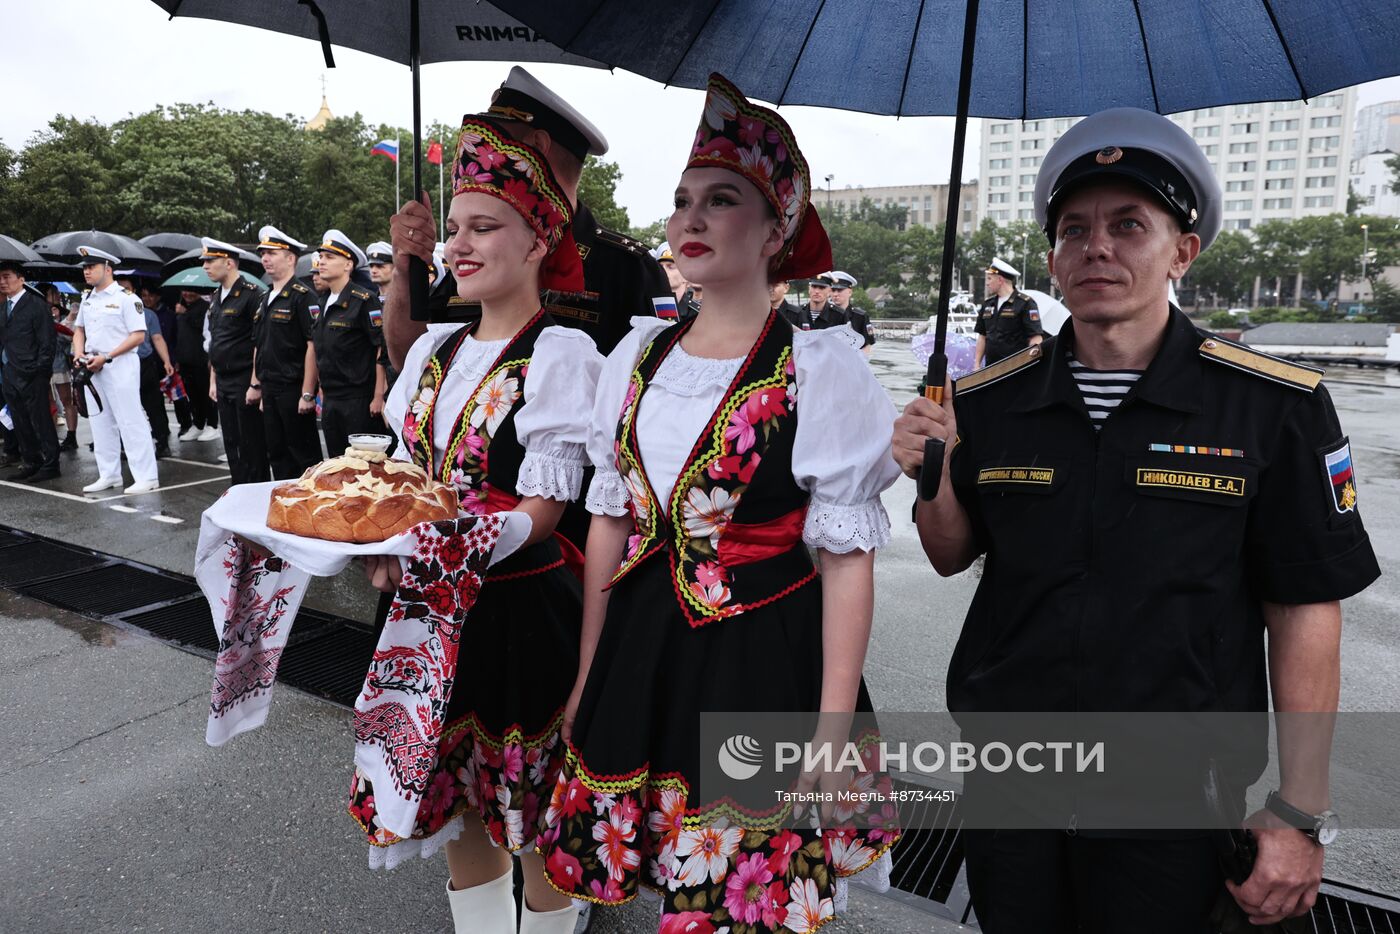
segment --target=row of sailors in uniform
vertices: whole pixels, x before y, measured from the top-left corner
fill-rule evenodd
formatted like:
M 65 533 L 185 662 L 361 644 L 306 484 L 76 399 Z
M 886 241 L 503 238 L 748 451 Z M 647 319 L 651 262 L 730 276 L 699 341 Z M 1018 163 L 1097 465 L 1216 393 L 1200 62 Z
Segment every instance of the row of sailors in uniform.
M 380 292 L 353 280 L 352 273 L 368 267 L 377 287 L 387 291 L 392 280 L 392 253 L 387 243 L 372 243 L 368 254 L 337 229 L 328 230 L 319 245 L 313 283 L 295 278 L 296 260 L 308 247 L 270 225 L 259 231 L 258 251 L 272 286 L 266 290 L 239 273 L 239 249 L 223 241 L 202 237 L 204 271 L 216 285 L 204 318 L 204 347 L 210 366 L 209 396 L 216 403 L 232 480 L 234 484 L 296 477 L 323 457 L 316 419 L 318 403 L 328 451 L 344 451 L 351 433 L 383 430 L 381 413 L 388 382 L 388 360 L 383 341 Z M 135 481 L 125 492 L 144 493 L 158 488 L 154 446 L 140 408 L 134 348 L 142 342 L 146 326 L 139 299 L 111 278 L 119 259 L 95 247 L 80 248 L 88 291 L 76 321 L 75 356 L 92 374 L 91 384 L 104 404 L 88 404 L 100 477 L 83 489 L 90 493 L 121 487 L 120 454 L 124 446 Z

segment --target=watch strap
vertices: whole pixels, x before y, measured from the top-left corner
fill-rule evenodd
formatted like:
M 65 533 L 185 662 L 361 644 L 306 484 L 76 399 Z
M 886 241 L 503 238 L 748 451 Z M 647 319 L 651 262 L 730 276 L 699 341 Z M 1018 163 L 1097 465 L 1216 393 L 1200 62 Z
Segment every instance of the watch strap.
M 1290 804 L 1276 791 L 1271 791 L 1266 799 L 1265 808 L 1286 823 L 1311 837 L 1316 837 L 1318 826 L 1321 820 L 1320 816 L 1313 815 Z

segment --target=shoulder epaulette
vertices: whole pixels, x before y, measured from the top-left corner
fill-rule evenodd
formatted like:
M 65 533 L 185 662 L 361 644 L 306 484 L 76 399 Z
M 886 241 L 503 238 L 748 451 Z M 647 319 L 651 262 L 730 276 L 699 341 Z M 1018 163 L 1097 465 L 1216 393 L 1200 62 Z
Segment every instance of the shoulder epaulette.
M 599 227 L 595 229 L 598 240 L 624 249 L 635 254 L 649 254 L 648 248 L 641 242 L 619 233 Z
M 292 291 L 300 293 L 309 293 L 311 289 L 299 282 L 293 281 L 290 287 Z
M 1037 344 L 967 375 L 955 381 L 955 393 L 961 394 L 990 385 L 1034 365 L 1042 359 L 1041 347 Z
M 362 300 L 370 298 L 370 292 L 360 287 L 351 287 L 349 291 L 352 296 L 362 299 Z
M 1265 379 L 1311 393 L 1321 381 L 1325 373 L 1322 369 L 1295 363 L 1240 345 L 1215 337 L 1210 337 L 1203 341 L 1199 349 L 1203 357 L 1244 372 L 1248 372 Z

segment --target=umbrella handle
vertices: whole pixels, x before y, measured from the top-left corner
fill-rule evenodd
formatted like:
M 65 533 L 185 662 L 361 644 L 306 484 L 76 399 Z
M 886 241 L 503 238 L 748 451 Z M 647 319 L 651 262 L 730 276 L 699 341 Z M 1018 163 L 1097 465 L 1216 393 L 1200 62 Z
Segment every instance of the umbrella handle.
M 430 284 L 428 280 L 428 265 L 419 257 L 413 254 L 409 258 L 408 274 L 410 305 L 410 319 L 416 321 L 426 321 L 430 320 L 429 304 Z
M 943 470 L 946 441 L 940 438 L 927 438 L 924 447 L 924 457 L 918 477 L 918 494 L 921 501 L 927 502 L 935 499 L 940 487 Z M 924 386 L 924 397 L 938 405 L 942 405 L 947 372 L 947 355 L 940 347 L 930 358 Z

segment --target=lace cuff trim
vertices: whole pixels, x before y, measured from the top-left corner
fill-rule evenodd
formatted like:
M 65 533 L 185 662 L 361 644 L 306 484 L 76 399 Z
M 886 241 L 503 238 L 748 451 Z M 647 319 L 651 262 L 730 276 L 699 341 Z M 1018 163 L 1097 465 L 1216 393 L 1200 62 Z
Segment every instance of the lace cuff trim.
M 580 493 L 584 469 L 582 445 L 571 445 L 577 452 L 576 459 L 563 452 L 555 453 L 527 452 L 523 459 L 517 481 L 517 493 L 522 496 L 533 496 L 569 502 L 576 499 Z
M 404 862 L 415 858 L 428 859 L 435 855 L 447 842 L 457 839 L 465 827 L 463 816 L 459 816 L 447 822 L 436 834 L 426 838 L 412 838 L 402 839 L 388 846 L 369 846 L 368 851 L 368 865 L 371 870 L 380 869 L 392 870 Z
M 810 546 L 841 554 L 855 550 L 872 551 L 887 546 L 890 540 L 890 520 L 879 498 L 851 505 L 824 502 L 813 498 L 809 506 L 804 525 L 803 540 Z
M 628 514 L 629 495 L 625 484 L 618 473 L 612 470 L 600 468 L 596 471 L 587 494 L 586 507 L 591 514 L 620 517 Z

